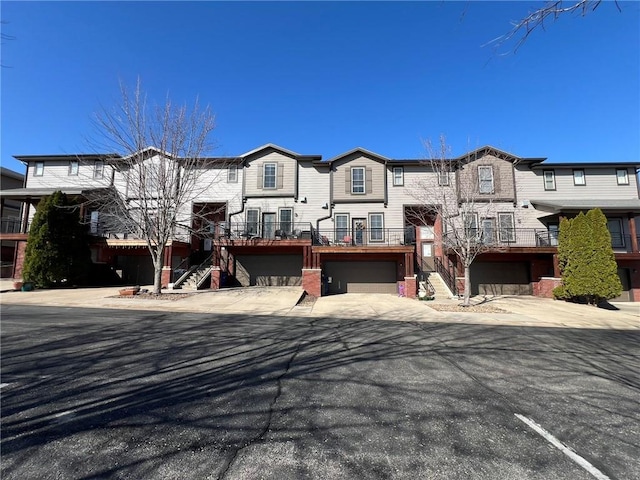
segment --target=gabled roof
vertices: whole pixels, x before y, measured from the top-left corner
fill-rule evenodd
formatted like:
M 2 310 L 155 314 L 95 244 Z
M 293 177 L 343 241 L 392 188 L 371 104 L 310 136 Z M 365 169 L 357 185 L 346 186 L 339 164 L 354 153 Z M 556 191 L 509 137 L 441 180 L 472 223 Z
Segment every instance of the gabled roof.
M 508 160 L 513 162 L 515 161 L 519 161 L 521 158 L 514 155 L 505 151 L 498 149 L 489 145 L 487 145 L 466 153 L 454 159 L 454 160 L 461 161 L 465 160 L 469 158 L 479 158 L 485 155 L 490 154 L 498 158 Z
M 391 160 L 388 158 L 360 147 L 357 147 L 322 163 L 329 163 L 329 164 L 342 159 L 351 155 L 355 153 L 360 153 L 373 158 L 382 161 L 382 162 L 387 162 Z
M 240 155 L 242 157 L 248 157 L 266 150 L 275 150 L 279 152 L 293 157 L 298 157 L 302 155 L 284 148 L 272 143 L 268 143 L 250 151 Z

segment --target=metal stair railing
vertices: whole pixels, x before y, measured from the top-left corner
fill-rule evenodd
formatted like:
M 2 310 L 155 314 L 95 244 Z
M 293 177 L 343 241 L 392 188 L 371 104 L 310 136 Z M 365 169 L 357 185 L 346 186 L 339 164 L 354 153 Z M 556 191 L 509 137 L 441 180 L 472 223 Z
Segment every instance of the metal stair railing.
M 434 261 L 435 269 L 454 296 L 457 295 L 457 291 L 455 283 L 456 283 L 454 278 L 451 274 L 445 267 L 440 259 L 434 256 Z
M 181 276 L 174 283 L 174 288 L 180 288 L 191 275 L 206 264 L 211 262 L 213 254 L 211 254 L 201 263 L 197 265 L 191 267 Z

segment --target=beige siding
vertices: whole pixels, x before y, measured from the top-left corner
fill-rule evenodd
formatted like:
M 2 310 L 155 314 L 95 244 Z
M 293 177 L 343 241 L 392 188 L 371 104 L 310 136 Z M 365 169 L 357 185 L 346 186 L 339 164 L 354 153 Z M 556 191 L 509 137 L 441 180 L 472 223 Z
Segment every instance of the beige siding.
M 356 201 L 380 201 L 384 200 L 385 188 L 385 165 L 381 162 L 358 153 L 337 161 L 333 163 L 334 169 L 332 176 L 333 186 L 333 200 L 335 203 Z M 347 192 L 348 188 L 346 179 L 349 174 L 349 169 L 354 167 L 364 167 L 367 178 L 365 185 L 370 181 L 370 187 L 371 191 L 364 194 L 354 194 Z
M 574 185 L 572 168 L 554 168 L 550 165 L 545 168 L 530 170 L 525 166 L 517 169 L 518 199 L 592 199 L 597 198 L 620 199 L 628 199 L 639 198 L 637 182 L 632 168 L 628 168 L 629 185 L 617 185 L 616 168 L 594 168 L 584 167 L 586 185 L 582 186 Z M 553 170 L 555 174 L 556 190 L 544 190 L 543 170 Z
M 69 161 L 46 161 L 44 164 L 43 176 L 35 176 L 35 162 L 30 162 L 28 166 L 27 188 L 59 188 L 64 189 L 65 187 L 82 188 L 91 188 L 108 186 L 111 181 L 112 171 L 110 166 L 106 165 L 104 167 L 103 177 L 99 179 L 94 178 L 94 162 L 81 162 L 79 166 L 78 175 L 69 175 Z
M 478 193 L 476 198 L 484 200 L 513 200 L 515 196 L 513 165 L 510 161 L 498 158 L 491 155 L 486 155 L 478 159 L 468 163 L 458 174 L 459 183 L 461 192 L 474 193 Z M 492 167 L 493 175 L 493 193 L 481 194 L 479 189 L 478 166 L 488 166 Z
M 274 151 L 248 161 L 244 172 L 246 178 L 244 184 L 245 191 L 245 196 L 249 197 L 254 196 L 274 197 L 295 196 L 295 191 L 296 171 L 297 161 L 296 159 Z M 263 189 L 261 181 L 264 163 L 277 163 L 277 177 L 281 177 L 282 185 L 275 189 Z M 281 182 L 276 178 L 277 184 Z

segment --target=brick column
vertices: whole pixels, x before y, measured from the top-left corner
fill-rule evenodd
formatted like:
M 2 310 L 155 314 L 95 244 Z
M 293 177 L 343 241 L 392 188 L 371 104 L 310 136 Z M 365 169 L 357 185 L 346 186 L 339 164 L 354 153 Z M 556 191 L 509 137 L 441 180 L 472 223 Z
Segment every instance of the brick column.
M 162 268 L 161 281 L 161 288 L 168 288 L 169 283 L 171 283 L 172 278 L 172 268 L 169 266 L 163 266 Z
M 14 256 L 14 265 L 13 278 L 18 279 L 22 279 L 25 253 L 27 244 L 27 241 L 16 241 L 16 244 Z
M 417 278 L 414 274 L 413 276 L 405 277 L 404 280 L 405 287 L 404 291 L 405 297 L 410 298 L 416 298 L 417 292 Z
M 214 266 L 211 273 L 211 285 L 210 289 L 212 290 L 216 290 L 220 289 L 221 285 L 221 270 L 219 266 Z
M 317 297 L 322 296 L 322 269 L 316 269 L 302 268 L 302 286 L 305 291 L 310 295 Z

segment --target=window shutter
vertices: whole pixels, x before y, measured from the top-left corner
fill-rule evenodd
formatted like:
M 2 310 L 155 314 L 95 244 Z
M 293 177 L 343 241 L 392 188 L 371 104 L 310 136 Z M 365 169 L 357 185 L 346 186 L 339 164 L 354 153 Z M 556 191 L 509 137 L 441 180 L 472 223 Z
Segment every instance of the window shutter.
M 261 165 L 257 170 L 257 188 L 259 189 L 263 189 L 263 165 Z
M 352 168 L 348 167 L 345 170 L 345 193 L 347 194 L 351 194 L 351 169 Z
M 365 183 L 366 187 L 365 188 L 365 192 L 368 194 L 372 193 L 372 169 L 368 166 L 365 170 Z
M 497 194 L 500 193 L 500 167 L 496 165 L 492 168 L 493 182 L 493 193 Z
M 277 164 L 277 189 L 281 189 L 283 188 L 284 174 L 284 164 L 279 162 Z

